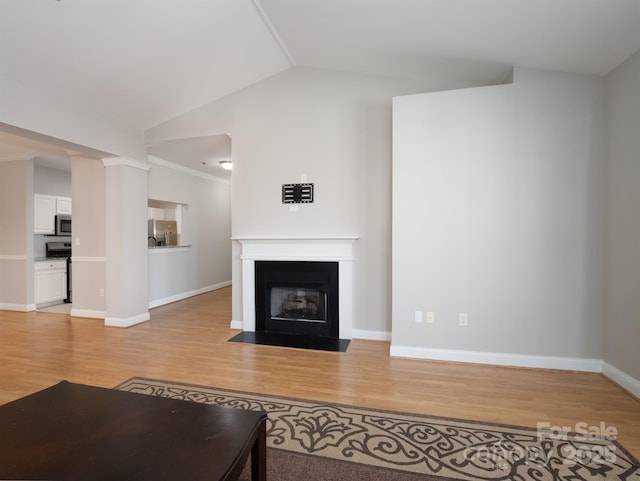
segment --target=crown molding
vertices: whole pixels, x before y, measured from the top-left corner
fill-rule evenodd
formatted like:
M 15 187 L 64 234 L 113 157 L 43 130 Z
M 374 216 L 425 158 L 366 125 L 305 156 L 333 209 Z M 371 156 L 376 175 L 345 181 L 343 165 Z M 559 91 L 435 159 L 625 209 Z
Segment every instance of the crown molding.
M 150 169 L 150 165 L 146 162 L 136 160 L 123 157 L 113 157 L 109 158 L 103 158 L 102 161 L 104 166 L 107 167 L 123 165 L 131 167 L 140 169 L 148 172 Z

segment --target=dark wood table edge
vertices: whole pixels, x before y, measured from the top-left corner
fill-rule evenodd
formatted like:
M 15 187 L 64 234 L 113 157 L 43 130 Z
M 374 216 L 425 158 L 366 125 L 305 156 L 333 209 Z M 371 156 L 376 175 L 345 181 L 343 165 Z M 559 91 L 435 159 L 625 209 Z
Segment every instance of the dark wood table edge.
M 266 481 L 267 477 L 266 470 L 266 455 L 267 423 L 268 413 L 265 411 L 252 411 L 252 412 L 261 414 L 260 419 L 251 433 L 235 460 L 229 467 L 226 473 L 221 477 L 219 481 L 237 481 L 243 472 L 250 455 L 251 463 L 251 481 Z M 141 393 L 126 391 L 122 391 L 116 388 L 111 388 L 72 382 L 66 380 L 62 380 L 57 383 L 48 387 L 4 404 L 1 406 L 13 404 L 20 402 L 21 400 L 64 385 L 71 385 L 89 387 L 107 391 L 111 390 L 131 394 L 138 396 L 144 396 L 155 397 L 151 394 Z M 232 407 L 219 406 L 228 409 L 237 409 Z M 182 402 L 196 402 L 187 400 L 181 399 Z M 203 405 L 216 406 L 215 404 L 208 404 L 204 403 Z M 172 399 L 160 396 L 161 399 Z
M 251 473 L 252 481 L 266 481 L 267 478 L 266 473 L 266 426 L 267 414 L 265 416 L 259 425 L 257 431 L 257 437 L 251 450 Z
M 267 478 L 266 473 L 266 427 L 267 415 L 265 411 L 262 419 L 249 438 L 246 446 L 242 451 L 236 462 L 230 469 L 228 473 L 221 481 L 237 481 L 245 467 L 250 453 L 251 465 L 251 481 L 266 481 Z

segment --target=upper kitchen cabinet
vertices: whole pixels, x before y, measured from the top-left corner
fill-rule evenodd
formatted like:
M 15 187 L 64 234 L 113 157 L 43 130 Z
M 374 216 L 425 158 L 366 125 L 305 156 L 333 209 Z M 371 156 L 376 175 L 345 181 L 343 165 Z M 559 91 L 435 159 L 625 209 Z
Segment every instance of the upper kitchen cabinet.
M 54 225 L 56 210 L 56 197 L 47 195 L 35 194 L 34 199 L 34 233 L 39 234 L 55 234 L 55 223 Z
M 56 197 L 56 214 L 68 215 L 72 215 L 72 199 L 67 197 Z
M 72 211 L 72 199 L 68 197 L 55 196 L 40 194 L 34 194 L 34 234 L 55 234 L 55 215 L 59 214 L 64 215 L 71 215 Z

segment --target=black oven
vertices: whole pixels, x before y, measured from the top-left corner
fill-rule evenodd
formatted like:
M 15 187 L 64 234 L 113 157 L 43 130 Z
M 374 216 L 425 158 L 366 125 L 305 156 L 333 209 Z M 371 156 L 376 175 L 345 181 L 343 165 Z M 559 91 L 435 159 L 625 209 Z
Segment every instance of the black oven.
M 72 303 L 72 253 L 71 242 L 58 242 L 49 242 L 45 244 L 46 250 L 46 258 L 66 258 L 67 297 L 64 301 L 66 303 Z

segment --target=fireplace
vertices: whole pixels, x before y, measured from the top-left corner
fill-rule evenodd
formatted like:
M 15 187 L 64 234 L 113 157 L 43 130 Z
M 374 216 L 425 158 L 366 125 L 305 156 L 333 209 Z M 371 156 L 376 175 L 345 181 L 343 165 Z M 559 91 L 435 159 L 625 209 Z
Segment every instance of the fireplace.
M 256 332 L 289 334 L 339 339 L 338 262 L 280 261 L 255 261 L 255 306 Z
M 327 263 L 336 265 L 336 284 L 337 294 L 336 307 L 338 311 L 336 323 L 332 323 L 330 333 L 334 333 L 333 329 L 338 329 L 337 337 L 342 340 L 352 340 L 353 318 L 353 265 L 354 259 L 353 244 L 359 238 L 355 236 L 343 236 L 341 237 L 250 238 L 234 237 L 241 248 L 239 256 L 242 263 L 241 282 L 238 293 L 242 300 L 241 319 L 232 320 L 231 325 L 232 329 L 240 329 L 245 333 L 255 333 L 263 327 L 258 325 L 263 322 L 256 317 L 256 306 L 261 295 L 256 290 L 256 265 L 266 261 L 272 261 L 307 264 L 318 264 Z M 295 299 L 298 295 L 296 290 L 292 302 L 305 302 L 305 299 Z M 317 285 L 301 287 L 306 288 L 318 289 Z M 301 290 L 300 296 L 304 297 L 309 293 Z M 324 299 L 312 300 L 324 305 Z M 327 298 L 327 307 L 334 304 Z M 326 337 L 316 336 L 321 339 L 331 339 Z M 292 287 L 285 284 L 280 287 Z M 321 282 L 316 278 L 314 282 Z M 307 321 L 307 325 L 313 324 Z

